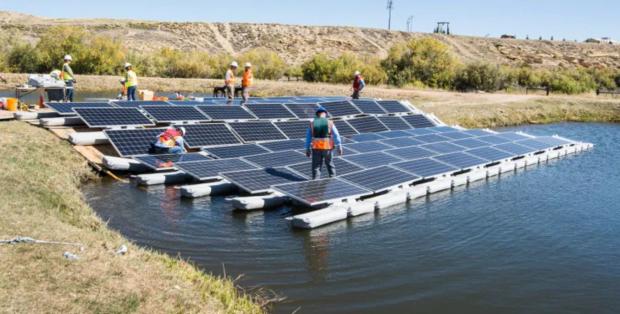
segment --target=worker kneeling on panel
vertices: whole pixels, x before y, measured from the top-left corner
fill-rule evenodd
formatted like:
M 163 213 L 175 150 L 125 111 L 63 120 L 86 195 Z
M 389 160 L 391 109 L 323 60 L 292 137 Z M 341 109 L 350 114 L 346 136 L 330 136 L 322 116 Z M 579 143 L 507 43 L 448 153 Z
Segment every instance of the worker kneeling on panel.
M 306 147 L 306 156 L 309 157 L 312 155 L 312 179 L 319 177 L 323 162 L 326 166 L 329 177 L 335 176 L 336 170 L 333 161 L 333 151 L 336 146 L 340 155 L 344 154 L 341 144 L 341 139 L 337 129 L 333 122 L 327 119 L 327 111 L 324 107 L 319 107 L 316 112 L 316 116 L 311 123 L 307 131 L 305 149 Z
M 156 141 L 152 143 L 149 153 L 154 154 L 181 154 L 186 152 L 184 145 L 184 140 L 183 136 L 187 133 L 184 127 L 170 127 L 163 132 L 159 134 Z

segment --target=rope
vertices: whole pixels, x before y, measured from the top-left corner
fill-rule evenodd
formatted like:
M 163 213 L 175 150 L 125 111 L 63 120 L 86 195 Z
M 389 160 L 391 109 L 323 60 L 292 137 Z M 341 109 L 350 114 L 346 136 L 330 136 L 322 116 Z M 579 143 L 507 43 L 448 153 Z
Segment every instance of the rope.
M 23 243 L 34 244 L 49 244 L 66 245 L 77 246 L 82 247 L 83 245 L 79 243 L 62 242 L 58 241 L 52 241 L 40 240 L 34 239 L 30 237 L 23 237 L 19 236 L 12 239 L 6 240 L 0 240 L 0 244 L 19 244 Z

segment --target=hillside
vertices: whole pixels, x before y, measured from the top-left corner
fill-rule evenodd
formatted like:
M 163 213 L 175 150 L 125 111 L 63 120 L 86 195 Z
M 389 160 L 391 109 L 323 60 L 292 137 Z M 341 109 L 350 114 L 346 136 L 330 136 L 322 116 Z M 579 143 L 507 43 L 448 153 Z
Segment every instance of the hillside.
M 449 45 L 458 57 L 465 62 L 484 61 L 502 64 L 529 64 L 535 67 L 552 67 L 556 66 L 573 67 L 578 65 L 588 67 L 594 66 L 620 68 L 620 45 L 592 44 L 556 41 L 519 40 L 457 36 L 449 36 L 421 33 L 410 33 L 377 29 L 349 27 L 285 25 L 273 24 L 213 23 L 185 23 L 105 19 L 51 19 L 17 13 L 0 11 L 0 39 L 13 36 L 33 42 L 48 28 L 55 25 L 70 25 L 83 26 L 92 32 L 120 39 L 129 49 L 139 52 L 147 52 L 164 47 L 174 47 L 187 50 L 196 49 L 215 53 L 224 52 L 235 54 L 251 48 L 264 47 L 277 51 L 289 64 L 299 64 L 314 54 L 321 52 L 331 55 L 338 55 L 344 52 L 385 56 L 388 50 L 393 44 L 413 37 L 432 36 Z

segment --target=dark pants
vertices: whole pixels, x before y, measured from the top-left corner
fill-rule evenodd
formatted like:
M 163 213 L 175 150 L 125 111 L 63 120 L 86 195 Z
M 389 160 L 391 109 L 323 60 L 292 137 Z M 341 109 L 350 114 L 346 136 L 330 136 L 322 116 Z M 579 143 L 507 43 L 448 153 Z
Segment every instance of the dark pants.
M 74 85 L 73 81 L 65 81 L 66 89 L 65 101 L 73 102 L 74 98 Z
M 360 92 L 362 91 L 358 90 L 354 90 L 354 91 L 351 97 L 354 99 L 359 99 L 360 97 Z
M 127 100 L 134 101 L 136 100 L 136 94 L 137 86 L 132 86 L 127 88 Z
M 332 177 L 336 175 L 336 171 L 335 167 L 333 163 L 333 150 L 312 150 L 312 179 L 320 178 L 320 175 L 323 163 L 325 164 L 328 172 L 329 177 Z

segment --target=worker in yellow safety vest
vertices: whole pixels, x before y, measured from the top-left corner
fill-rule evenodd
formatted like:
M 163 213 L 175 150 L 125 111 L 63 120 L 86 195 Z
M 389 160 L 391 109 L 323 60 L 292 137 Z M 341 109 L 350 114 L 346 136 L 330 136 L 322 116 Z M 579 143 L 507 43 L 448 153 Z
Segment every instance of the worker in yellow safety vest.
M 305 145 L 307 158 L 312 156 L 312 179 L 319 178 L 322 166 L 325 163 L 329 177 L 336 176 L 336 170 L 333 161 L 333 152 L 334 148 L 338 149 L 339 155 L 343 154 L 340 135 L 336 127 L 333 122 L 327 119 L 327 110 L 321 106 L 316 110 L 316 116 L 311 122 L 306 134 L 306 140 Z
M 125 78 L 124 82 L 126 90 L 127 96 L 127 100 L 131 101 L 135 101 L 136 99 L 136 92 L 138 85 L 138 80 L 137 75 L 133 70 L 132 64 L 128 63 L 125 63 L 124 68 L 126 72 L 125 74 Z
M 245 68 L 244 73 L 242 79 L 242 87 L 243 103 L 247 103 L 249 99 L 250 93 L 251 88 L 252 90 L 253 80 L 252 63 L 248 62 L 246 63 L 245 64 Z
M 71 55 L 64 55 L 64 62 L 61 73 L 61 78 L 65 83 L 66 92 L 65 97 L 65 101 L 73 102 L 74 96 L 74 85 L 76 82 L 72 69 L 70 66 L 72 59 Z
M 235 74 L 237 70 L 239 64 L 235 61 L 233 61 L 230 66 L 225 75 L 225 90 L 228 101 L 228 103 L 232 103 L 234 98 L 235 88 L 236 79 Z

